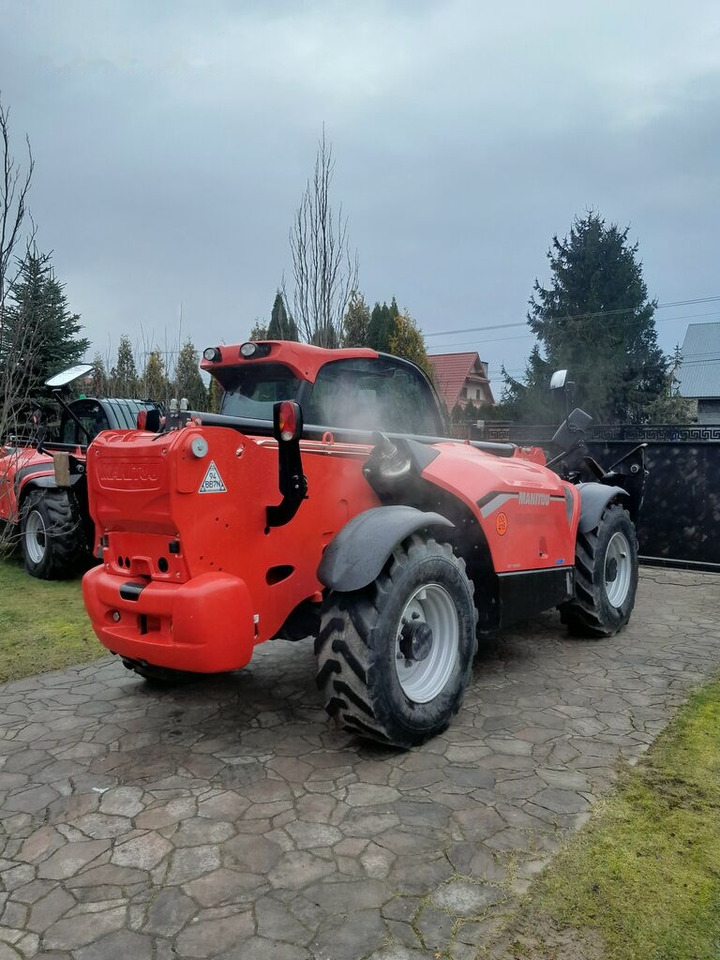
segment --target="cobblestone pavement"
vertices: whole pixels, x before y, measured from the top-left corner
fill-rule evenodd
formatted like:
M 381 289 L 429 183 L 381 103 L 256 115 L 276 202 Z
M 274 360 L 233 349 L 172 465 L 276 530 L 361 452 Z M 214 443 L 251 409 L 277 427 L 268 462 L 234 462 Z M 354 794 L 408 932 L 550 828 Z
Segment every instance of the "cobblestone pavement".
M 408 753 L 367 748 L 329 725 L 315 689 L 311 642 L 264 644 L 247 670 L 231 676 L 205 679 L 179 690 L 158 693 L 112 659 L 0 687 L 0 812 L 4 829 L 0 845 L 0 960 L 35 957 L 84 960 L 207 958 L 267 960 L 398 960 L 434 957 L 473 958 L 567 833 L 584 822 L 596 797 L 609 789 L 619 757 L 634 760 L 645 750 L 688 691 L 720 666 L 720 577 L 646 569 L 632 623 L 622 635 L 603 642 L 569 640 L 555 615 L 501 636 L 480 654 L 463 710 L 446 735 Z

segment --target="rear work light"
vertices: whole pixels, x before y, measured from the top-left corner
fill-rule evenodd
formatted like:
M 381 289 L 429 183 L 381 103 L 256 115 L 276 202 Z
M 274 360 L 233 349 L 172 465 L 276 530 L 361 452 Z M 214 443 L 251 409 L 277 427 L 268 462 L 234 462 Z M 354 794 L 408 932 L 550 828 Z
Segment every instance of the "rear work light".
M 265 357 L 269 355 L 271 351 L 271 345 L 268 343 L 247 342 L 242 344 L 239 351 L 241 356 L 246 359 Z
M 222 355 L 221 350 L 217 347 L 207 347 L 203 352 L 203 356 L 206 361 L 216 363 L 222 361 Z
M 301 406 L 295 401 L 287 400 L 274 404 L 274 432 L 276 439 L 280 442 L 288 442 L 298 440 L 302 432 L 303 424 Z
M 147 428 L 147 409 L 143 409 L 138 412 L 137 417 L 137 429 L 144 432 Z

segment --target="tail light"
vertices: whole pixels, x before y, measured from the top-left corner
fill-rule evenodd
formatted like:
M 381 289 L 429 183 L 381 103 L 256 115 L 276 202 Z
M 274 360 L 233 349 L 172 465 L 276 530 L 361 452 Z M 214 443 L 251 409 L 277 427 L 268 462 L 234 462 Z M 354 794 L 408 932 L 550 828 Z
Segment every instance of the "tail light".
M 286 400 L 275 404 L 273 409 L 274 417 L 274 434 L 277 441 L 285 443 L 298 440 L 302 432 L 303 427 L 302 412 L 300 406 L 296 401 Z
M 143 409 L 138 412 L 137 417 L 137 429 L 144 432 L 147 428 L 147 415 L 148 411 L 145 409 Z

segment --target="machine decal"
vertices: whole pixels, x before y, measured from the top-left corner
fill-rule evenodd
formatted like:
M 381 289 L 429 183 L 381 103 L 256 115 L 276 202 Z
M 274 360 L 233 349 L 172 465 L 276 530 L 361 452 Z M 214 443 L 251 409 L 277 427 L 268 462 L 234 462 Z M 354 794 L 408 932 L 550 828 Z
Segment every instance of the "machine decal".
M 499 512 L 496 518 L 496 530 L 499 536 L 504 536 L 507 531 L 508 527 L 508 520 L 507 515 L 503 512 Z
M 492 493 L 478 501 L 478 505 L 482 517 L 486 518 L 502 506 L 508 501 L 516 497 L 518 494 L 510 493 Z
M 206 472 L 203 480 L 198 490 L 198 493 L 226 493 L 227 489 L 222 479 L 218 469 L 214 461 L 211 461 Z
M 481 516 L 485 519 L 509 501 L 514 500 L 518 502 L 520 506 L 533 506 L 548 507 L 552 501 L 566 502 L 564 496 L 553 495 L 539 491 L 522 491 L 509 493 L 494 492 L 477 501 Z

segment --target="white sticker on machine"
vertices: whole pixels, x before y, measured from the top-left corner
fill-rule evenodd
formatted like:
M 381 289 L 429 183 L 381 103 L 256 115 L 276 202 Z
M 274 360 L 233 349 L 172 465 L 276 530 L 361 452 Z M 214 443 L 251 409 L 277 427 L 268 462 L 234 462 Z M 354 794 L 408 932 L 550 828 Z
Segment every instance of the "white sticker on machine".
M 206 472 L 203 480 L 199 488 L 198 493 L 226 493 L 227 489 L 223 481 L 215 463 L 211 461 Z

